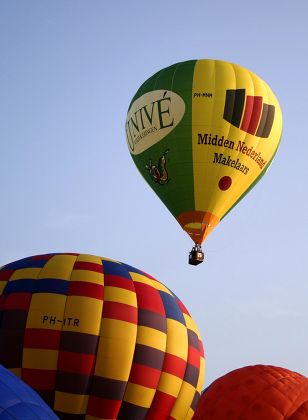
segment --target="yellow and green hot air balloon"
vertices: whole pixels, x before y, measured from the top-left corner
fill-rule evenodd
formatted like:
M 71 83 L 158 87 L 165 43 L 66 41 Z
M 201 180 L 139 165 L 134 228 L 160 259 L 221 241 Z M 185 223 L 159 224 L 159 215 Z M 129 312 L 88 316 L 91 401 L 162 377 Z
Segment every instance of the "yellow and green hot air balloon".
M 278 148 L 282 130 L 282 118 L 280 106 L 273 92 L 265 82 L 252 72 L 238 65 L 218 60 L 204 59 L 183 62 L 175 64 L 158 72 L 143 83 L 133 98 L 129 107 L 126 123 L 126 131 L 127 143 L 134 162 L 145 179 L 196 244 L 193 250 L 191 263 L 196 264 L 203 260 L 201 244 L 220 221 L 262 177 L 269 166 Z

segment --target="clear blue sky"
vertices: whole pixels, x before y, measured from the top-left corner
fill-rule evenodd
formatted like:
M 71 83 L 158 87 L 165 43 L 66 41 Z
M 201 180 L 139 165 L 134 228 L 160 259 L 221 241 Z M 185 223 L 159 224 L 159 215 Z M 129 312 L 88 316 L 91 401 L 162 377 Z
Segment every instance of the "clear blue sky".
M 308 271 L 307 267 L 308 221 L 308 154 L 306 126 L 307 118 L 308 70 L 308 4 L 306 0 L 240 1 L 175 0 L 150 2 L 143 1 L 63 0 L 2 0 L 0 4 L 0 177 L 2 181 L 0 215 L 1 225 L 0 264 L 38 253 L 70 251 L 92 253 L 125 262 L 146 271 L 168 286 L 186 305 L 197 323 L 204 342 L 207 365 L 205 385 L 231 370 L 246 365 L 260 363 L 278 365 L 308 375 Z M 158 70 L 177 62 L 195 58 L 213 58 L 235 62 L 255 72 L 270 85 L 281 103 L 284 125 L 281 147 L 270 169 L 262 180 L 219 225 L 206 241 L 206 262 L 196 268 L 187 264 L 190 240 L 138 173 L 127 149 L 124 126 L 129 103 L 140 84 Z

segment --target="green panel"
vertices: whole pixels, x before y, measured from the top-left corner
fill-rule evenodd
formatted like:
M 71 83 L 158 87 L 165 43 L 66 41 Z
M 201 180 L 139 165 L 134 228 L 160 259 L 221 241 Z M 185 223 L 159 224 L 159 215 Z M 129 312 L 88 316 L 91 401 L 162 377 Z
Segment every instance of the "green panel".
M 182 212 L 195 209 L 194 198 L 192 154 L 192 133 L 191 129 L 192 119 L 192 86 L 194 71 L 196 60 L 192 60 L 186 62 L 177 64 L 160 71 L 150 78 L 141 86 L 133 99 L 131 104 L 138 98 L 148 92 L 161 89 L 171 91 L 179 95 L 185 101 L 185 113 L 180 123 L 163 139 L 140 154 L 136 155 L 131 155 L 140 172 L 147 182 L 165 204 L 170 211 L 175 217 Z M 146 166 L 152 163 L 152 165 L 159 166 L 159 159 L 163 156 L 166 151 L 166 168 L 168 175 L 168 182 L 163 185 L 155 182 L 152 178 Z

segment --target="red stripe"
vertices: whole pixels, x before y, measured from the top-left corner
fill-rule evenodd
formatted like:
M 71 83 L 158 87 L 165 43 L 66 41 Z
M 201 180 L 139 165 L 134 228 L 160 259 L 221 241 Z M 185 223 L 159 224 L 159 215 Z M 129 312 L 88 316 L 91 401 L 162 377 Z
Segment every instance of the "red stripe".
M 203 344 L 201 340 L 199 340 L 199 347 L 200 353 L 200 357 L 203 357 L 203 359 L 205 355 L 204 354 L 204 349 Z
M 198 368 L 200 367 L 200 351 L 195 348 L 191 346 L 189 346 L 188 353 L 188 358 L 187 363 L 188 363 Z
M 32 294 L 30 293 L 23 292 L 19 293 L 12 293 L 6 296 L 3 296 L 6 298 L 4 304 L 4 309 L 19 309 L 28 310 L 31 302 Z
M 150 388 L 156 389 L 157 386 L 161 375 L 161 371 L 147 366 L 135 363 L 133 363 L 129 379 L 129 382 L 132 383 L 144 386 Z
M 56 371 L 52 370 L 33 369 L 29 369 L 23 368 L 22 371 L 21 379 L 34 389 L 37 390 L 54 390 L 56 382 Z
M 25 329 L 24 343 L 24 347 L 27 348 L 50 349 L 53 350 L 58 350 L 60 342 L 61 331 L 54 330 L 50 329 L 34 329 L 29 328 Z
M 129 279 L 114 275 L 108 275 L 110 274 L 106 275 L 105 274 L 104 281 L 105 286 L 117 287 L 132 291 L 135 291 L 135 289 L 133 281 Z
M 256 96 L 254 97 L 253 98 L 253 107 L 250 118 L 249 125 L 246 131 L 251 134 L 255 134 L 260 118 L 262 110 L 262 104 L 263 100 L 261 96 Z
M 137 308 L 134 307 L 129 305 L 110 301 L 105 301 L 103 307 L 103 313 L 102 317 L 107 318 L 125 321 L 130 323 L 137 324 L 138 320 L 138 313 Z
M 65 372 L 79 373 L 85 375 L 89 375 L 93 374 L 96 357 L 95 355 L 69 352 L 60 351 L 58 361 L 58 370 Z
M 41 254 L 43 255 L 38 255 L 30 257 L 30 260 L 46 260 L 46 261 L 53 257 L 57 255 L 53 254 Z
M 164 305 L 158 290 L 153 287 L 143 283 L 135 282 L 135 287 L 137 296 L 138 304 L 139 309 L 145 309 L 161 315 L 166 316 L 165 311 Z
M 102 274 L 103 272 L 102 264 L 91 263 L 91 262 L 76 261 L 74 265 L 73 270 L 84 270 L 97 272 Z
M 103 285 L 88 282 L 78 281 L 70 281 L 68 294 L 70 295 L 90 297 L 95 298 L 101 300 L 103 300 L 104 296 L 104 289 Z
M 5 269 L 0 271 L 0 281 L 7 281 L 11 278 L 12 274 L 16 271 L 14 270 L 5 270 Z
M 116 400 L 111 400 L 90 395 L 87 408 L 87 413 L 88 415 L 104 419 L 116 419 L 118 415 L 121 405 L 122 401 Z
M 169 373 L 182 379 L 184 378 L 186 367 L 188 362 L 178 357 L 171 354 L 166 353 L 165 356 L 163 367 L 163 371 Z
M 154 397 L 153 401 L 150 407 L 146 417 L 147 420 L 168 419 L 169 419 L 170 413 L 176 400 L 176 398 L 170 395 L 157 390 Z
M 240 127 L 242 130 L 247 132 L 250 122 L 253 109 L 254 101 L 254 97 L 252 96 L 247 96 L 246 98 L 246 102 L 244 114 L 242 122 L 241 127 Z

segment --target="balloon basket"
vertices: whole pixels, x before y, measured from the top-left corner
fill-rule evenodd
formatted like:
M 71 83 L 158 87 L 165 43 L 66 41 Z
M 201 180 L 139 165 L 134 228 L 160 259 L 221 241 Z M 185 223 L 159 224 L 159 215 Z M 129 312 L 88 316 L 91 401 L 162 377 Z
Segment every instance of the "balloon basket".
M 192 265 L 198 265 L 202 263 L 204 259 L 204 253 L 200 245 L 195 245 L 189 254 L 189 264 Z

